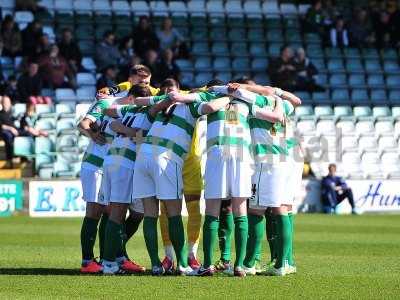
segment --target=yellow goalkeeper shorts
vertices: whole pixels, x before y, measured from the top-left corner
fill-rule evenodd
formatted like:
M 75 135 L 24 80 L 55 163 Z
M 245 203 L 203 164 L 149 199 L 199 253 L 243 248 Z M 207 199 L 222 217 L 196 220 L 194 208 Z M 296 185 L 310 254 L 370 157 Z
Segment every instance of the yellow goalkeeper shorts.
M 184 162 L 183 169 L 183 180 L 184 194 L 193 195 L 200 194 L 203 188 L 204 188 L 202 175 L 201 172 L 201 161 L 200 157 L 193 155 L 189 154 L 189 155 Z

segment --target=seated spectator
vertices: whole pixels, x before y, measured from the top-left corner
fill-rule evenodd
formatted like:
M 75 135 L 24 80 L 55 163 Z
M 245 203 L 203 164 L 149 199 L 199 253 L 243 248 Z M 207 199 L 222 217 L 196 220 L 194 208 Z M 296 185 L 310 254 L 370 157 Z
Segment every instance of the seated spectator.
M 19 135 L 19 131 L 14 124 L 14 119 L 12 115 L 12 106 L 10 98 L 6 96 L 2 96 L 0 99 L 1 108 L 0 113 L 0 137 L 5 143 L 5 151 L 7 163 L 6 168 L 13 168 L 13 161 L 12 163 L 14 148 L 14 138 Z
M 59 48 L 56 44 L 52 45 L 48 54 L 41 56 L 38 63 L 40 73 L 43 79 L 44 87 L 53 88 L 53 89 L 60 88 L 76 88 L 76 81 L 73 73 L 69 67 L 67 61 L 63 57 L 59 55 Z M 69 81 L 65 81 L 65 77 L 67 77 Z
M 321 35 L 324 35 L 324 14 L 322 8 L 322 1 L 320 0 L 314 0 L 312 5 L 308 10 L 305 16 L 304 24 L 304 28 L 305 32 L 317 32 Z
M 156 32 L 158 38 L 160 43 L 160 49 L 162 50 L 171 49 L 175 56 L 188 56 L 188 51 L 186 45 L 184 44 L 184 40 L 183 36 L 179 32 L 179 31 L 172 27 L 172 22 L 170 18 L 166 17 L 163 21 L 161 28 Z
M 44 55 L 50 51 L 51 44 L 48 35 L 44 33 L 43 32 L 40 36 L 38 41 L 32 49 L 32 50 L 29 56 L 28 55 L 29 60 L 33 60 L 36 61 L 43 55 Z
M 273 86 L 276 86 L 288 91 L 294 91 L 296 87 L 296 81 L 297 73 L 295 65 L 295 62 L 293 58 L 293 50 L 289 46 L 285 45 L 281 47 L 280 53 L 280 57 L 272 61 L 269 68 L 269 73 Z
M 338 9 L 336 4 L 331 0 L 325 0 L 323 3 L 322 11 L 322 15 L 324 24 L 325 27 L 329 27 L 333 25 L 338 17 L 341 15 Z
M 150 49 L 146 51 L 145 56 L 143 63 L 146 66 L 150 69 L 152 76 L 152 77 L 151 81 L 153 85 L 156 85 L 160 83 L 160 74 L 158 68 L 159 58 L 158 53 L 154 50 Z
M 133 45 L 133 41 L 132 37 L 128 37 L 130 36 L 123 38 L 119 46 L 119 50 L 121 55 L 120 63 L 121 65 L 125 65 L 129 63 L 131 59 L 131 58 L 134 54 Z
M 305 51 L 302 47 L 296 50 L 295 62 L 295 66 L 297 74 L 296 83 L 296 90 L 313 92 L 316 91 L 324 91 L 324 88 L 316 84 L 315 77 L 318 73 L 317 69 L 306 55 Z
M 335 23 L 335 25 L 330 31 L 330 43 L 332 47 L 337 47 L 341 48 L 349 46 L 349 41 L 347 29 L 345 27 L 345 23 L 343 19 L 344 18 L 338 18 Z
M 387 11 L 381 11 L 375 18 L 374 24 L 374 28 L 375 42 L 377 48 L 380 49 L 394 46 L 396 43 L 394 30 L 393 23 L 391 23 L 390 16 Z
M 19 95 L 17 85 L 17 80 L 15 75 L 11 75 L 8 79 L 5 84 L 4 95 L 5 95 L 9 98 L 10 98 L 12 104 L 18 102 L 19 98 Z
M 120 53 L 117 46 L 115 44 L 115 34 L 111 31 L 106 31 L 103 37 L 103 41 L 97 46 L 96 51 L 95 58 L 96 64 L 98 69 L 101 70 L 110 65 L 119 65 L 121 57 Z
M 37 12 L 42 7 L 38 6 L 38 1 L 34 0 L 15 0 L 16 10 L 23 10 L 23 11 L 27 10 L 33 12 Z
M 355 213 L 355 207 L 352 190 L 348 187 L 342 177 L 336 176 L 336 164 L 330 164 L 328 168 L 329 172 L 328 175 L 323 178 L 321 185 L 322 201 L 325 213 L 333 213 L 337 205 L 345 199 L 347 198 L 352 208 L 352 212 Z
M 392 43 L 393 47 L 399 47 L 400 45 L 400 14 L 399 5 L 398 1 L 394 0 L 388 0 L 387 3 L 387 12 L 389 13 L 390 17 L 390 26 L 392 29 L 392 37 L 391 35 Z
M 353 19 L 349 26 L 349 30 L 350 42 L 351 46 L 360 48 L 364 47 L 368 47 L 372 41 L 371 36 L 372 28 L 370 23 L 368 19 L 367 11 L 364 9 L 357 10 Z
M 64 28 L 66 29 L 63 29 L 61 40 L 59 41 L 58 46 L 60 50 L 60 54 L 66 59 L 71 69 L 75 73 L 82 69 L 81 63 L 82 57 L 82 55 L 80 49 L 78 45 L 73 38 L 73 36 L 72 31 L 68 28 Z
M 117 70 L 116 66 L 112 65 L 109 65 L 111 66 L 107 66 L 102 72 L 102 73 L 101 77 L 97 80 L 96 86 L 96 89 L 99 90 L 105 87 L 111 87 L 116 85 Z M 127 77 L 125 77 L 125 81 Z
M 18 26 L 14 21 L 13 16 L 7 15 L 4 19 L 2 23 L 1 30 L 1 35 L 4 45 L 3 55 L 13 57 L 20 55 L 22 51 L 22 40 L 21 33 L 19 30 Z
M 38 71 L 40 66 L 35 62 L 30 62 L 28 67 L 26 71 L 19 77 L 17 85 L 19 97 L 21 102 L 27 103 L 38 104 L 51 104 L 51 97 L 45 97 L 41 96 L 42 89 L 43 85 L 43 81 L 41 76 Z
M 42 136 L 47 137 L 49 133 L 45 131 L 40 129 L 36 129 L 35 127 L 35 123 L 37 119 L 36 110 L 35 111 L 36 106 L 32 103 L 28 103 L 27 106 L 26 111 L 20 120 L 20 129 L 19 131 L 21 136 L 25 136 L 36 137 Z
M 23 56 L 34 57 L 35 55 L 35 50 L 40 39 L 43 33 L 42 24 L 38 21 L 34 20 L 21 32 L 22 36 L 22 48 L 23 46 L 22 52 Z
M 134 47 L 135 53 L 144 59 L 145 52 L 150 49 L 158 51 L 159 49 L 159 41 L 156 34 L 154 32 L 148 17 L 146 16 L 141 16 L 139 20 L 139 24 L 135 27 L 132 33 L 132 37 L 134 41 Z
M 172 51 L 171 49 L 167 49 L 163 51 L 161 60 L 157 67 L 158 78 L 159 82 L 163 81 L 167 78 L 172 78 L 176 80 L 177 81 L 179 81 L 180 75 L 180 70 L 174 60 L 174 56 Z

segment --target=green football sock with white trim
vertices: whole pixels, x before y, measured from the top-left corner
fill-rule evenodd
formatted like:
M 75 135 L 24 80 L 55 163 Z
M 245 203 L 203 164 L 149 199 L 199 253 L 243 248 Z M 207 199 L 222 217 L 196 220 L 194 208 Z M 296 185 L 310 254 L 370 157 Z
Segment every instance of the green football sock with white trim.
M 264 226 L 263 222 L 264 216 L 261 216 L 250 214 L 248 216 L 248 237 L 246 255 L 244 262 L 245 267 L 254 267 L 256 259 L 260 260 L 261 244 L 264 232 Z
M 274 267 L 278 269 L 284 266 L 288 262 L 288 258 L 290 250 L 291 230 L 290 220 L 288 214 L 282 215 L 276 215 L 277 225 L 277 259 Z
M 187 249 L 185 243 L 185 237 L 183 224 L 182 220 L 182 216 L 178 216 L 168 217 L 168 224 L 169 236 L 175 251 L 178 266 L 187 267 L 188 263 Z
M 234 267 L 241 267 L 243 266 L 243 262 L 246 255 L 246 251 L 248 235 L 248 220 L 247 216 L 240 216 L 234 218 L 235 226 L 235 247 L 236 255 Z
M 150 257 L 152 266 L 161 266 L 161 262 L 158 255 L 158 241 L 157 226 L 157 222 L 158 218 L 147 216 L 145 216 L 143 222 L 143 232 L 147 250 Z
M 99 221 L 100 220 L 87 217 L 84 217 L 82 224 L 80 237 L 81 241 L 82 259 L 82 260 L 86 261 L 94 259 L 94 255 L 93 251 L 96 239 L 97 231 L 97 226 Z
M 204 268 L 207 268 L 211 266 L 213 259 L 213 255 L 217 239 L 219 223 L 218 217 L 211 216 L 206 214 L 203 226 L 203 252 L 204 256 L 203 263 Z

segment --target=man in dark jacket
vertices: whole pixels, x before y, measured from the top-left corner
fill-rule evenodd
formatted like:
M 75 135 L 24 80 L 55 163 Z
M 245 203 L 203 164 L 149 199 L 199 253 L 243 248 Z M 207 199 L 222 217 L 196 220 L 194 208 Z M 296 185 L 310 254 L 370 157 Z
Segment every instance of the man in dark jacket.
M 60 54 L 66 59 L 68 63 L 70 68 L 76 73 L 81 69 L 81 65 L 82 55 L 79 47 L 77 43 L 74 41 L 72 32 L 69 28 L 65 28 L 62 33 L 62 37 L 59 43 L 58 42 L 58 46 L 60 50 Z
M 345 182 L 342 177 L 336 176 L 336 164 L 330 164 L 328 168 L 329 172 L 327 176 L 322 179 L 321 187 L 322 197 L 322 201 L 325 213 L 333 213 L 337 205 L 347 198 L 352 208 L 352 212 L 355 213 L 355 205 L 352 190 Z
M 271 62 L 269 69 L 269 74 L 273 85 L 279 87 L 284 90 L 289 91 L 294 91 L 296 87 L 296 76 L 297 76 L 296 72 L 295 63 L 293 57 L 293 50 L 287 45 L 281 46 L 280 56 Z
M 39 68 L 38 64 L 34 62 L 30 62 L 28 69 L 25 73 L 20 76 L 17 83 L 17 87 L 20 101 L 25 103 L 40 104 L 50 104 L 52 100 L 48 97 L 42 97 L 41 94 L 43 85 L 43 81 L 41 76 L 38 72 Z

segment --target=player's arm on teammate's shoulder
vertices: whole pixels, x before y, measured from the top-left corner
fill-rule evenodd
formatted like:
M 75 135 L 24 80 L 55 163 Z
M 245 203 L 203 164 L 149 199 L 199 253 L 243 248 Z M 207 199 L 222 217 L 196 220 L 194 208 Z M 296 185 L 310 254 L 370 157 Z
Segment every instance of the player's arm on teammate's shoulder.
M 114 118 L 118 118 L 119 117 L 118 110 L 116 107 L 111 107 L 113 108 L 108 108 L 104 110 L 104 114 L 107 116 Z
M 155 104 L 169 99 L 168 95 L 163 95 L 159 96 L 155 96 L 141 97 L 137 97 L 133 99 L 133 103 L 138 106 L 146 106 L 153 105 Z
M 102 145 L 106 144 L 106 140 L 105 136 L 101 134 L 100 130 L 97 125 L 91 118 L 85 117 L 78 124 L 78 130 L 83 134 L 94 141 L 96 143 L 100 145 Z
M 128 137 L 135 137 L 138 130 L 137 129 L 125 126 L 121 121 L 122 120 L 115 120 L 111 122 L 110 127 L 114 132 L 122 134 Z
M 256 118 L 268 121 L 272 123 L 283 122 L 284 120 L 284 113 L 282 99 L 278 97 L 275 97 L 276 101 L 275 108 L 271 111 L 265 108 L 260 108 L 259 106 L 255 105 L 252 106 L 252 113 Z
M 171 92 L 168 94 L 169 100 L 170 98 L 173 102 L 188 103 L 194 102 L 199 100 L 199 96 L 198 93 L 189 93 L 175 92 Z
M 150 116 L 154 118 L 157 114 L 159 112 L 163 110 L 168 108 L 168 107 L 174 103 L 173 101 L 169 99 L 166 99 L 153 105 L 151 107 L 149 110 L 149 112 Z
M 209 102 L 203 102 L 200 107 L 201 111 L 200 111 L 202 115 L 206 114 L 210 114 L 219 110 L 223 108 L 230 103 L 230 102 L 232 98 L 227 96 L 225 97 L 221 97 L 216 99 Z

